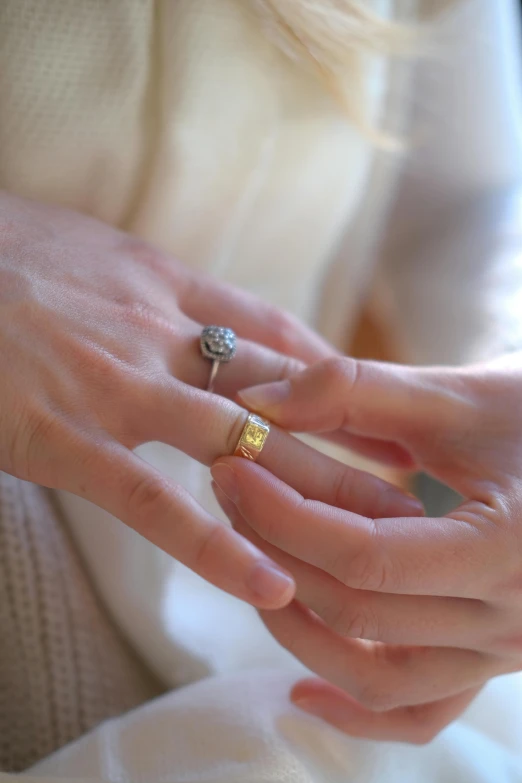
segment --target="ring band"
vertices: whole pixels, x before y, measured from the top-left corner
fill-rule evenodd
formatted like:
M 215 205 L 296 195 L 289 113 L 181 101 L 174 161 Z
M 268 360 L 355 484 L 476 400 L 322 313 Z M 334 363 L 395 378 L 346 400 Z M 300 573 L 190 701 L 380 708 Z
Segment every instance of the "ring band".
M 242 457 L 254 462 L 256 462 L 264 446 L 270 432 L 270 426 L 268 422 L 255 414 L 250 413 L 246 421 L 234 452 L 234 456 Z
M 207 387 L 207 392 L 212 392 L 219 367 L 221 363 L 226 363 L 232 360 L 236 354 L 237 346 L 236 336 L 233 330 L 225 327 L 213 326 L 207 326 L 202 331 L 200 338 L 200 346 L 201 354 L 206 358 L 212 360 L 212 366 Z

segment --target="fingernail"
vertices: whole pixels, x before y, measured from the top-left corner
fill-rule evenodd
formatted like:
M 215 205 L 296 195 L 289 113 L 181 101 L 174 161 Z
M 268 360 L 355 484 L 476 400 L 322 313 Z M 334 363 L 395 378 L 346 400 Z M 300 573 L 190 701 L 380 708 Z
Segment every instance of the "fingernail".
M 277 382 L 256 386 L 240 391 L 238 395 L 247 408 L 258 411 L 263 411 L 268 409 L 283 402 L 290 396 L 291 390 L 291 386 L 289 380 L 284 380 Z
M 235 504 L 239 496 L 238 490 L 238 484 L 236 476 L 233 470 L 227 465 L 223 463 L 218 463 L 212 466 L 211 471 L 212 478 L 225 495 Z
M 248 586 L 252 589 L 255 594 L 264 600 L 282 606 L 286 605 L 292 599 L 295 589 L 295 584 L 291 576 L 282 570 L 275 564 L 266 560 L 258 563 L 250 574 L 248 581 Z

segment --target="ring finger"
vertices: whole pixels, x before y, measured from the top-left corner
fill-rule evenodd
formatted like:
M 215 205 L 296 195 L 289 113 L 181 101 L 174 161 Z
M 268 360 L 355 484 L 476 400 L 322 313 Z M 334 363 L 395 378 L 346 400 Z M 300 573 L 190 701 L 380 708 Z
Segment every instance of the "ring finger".
M 133 432 L 136 444 L 157 440 L 176 447 L 201 463 L 209 465 L 222 456 L 234 452 L 248 413 L 234 403 L 220 396 L 208 394 L 166 376 L 162 381 L 143 389 L 136 406 L 131 411 L 132 421 L 126 424 Z M 259 457 L 259 463 L 288 483 L 302 489 L 306 488 L 320 497 L 328 478 L 336 477 L 339 486 L 338 501 L 341 506 L 348 506 L 364 514 L 419 514 L 423 508 L 418 501 L 399 489 L 376 477 L 354 469 L 324 455 L 272 425 L 269 437 Z
M 305 364 L 297 359 L 255 342 L 242 338 L 238 335 L 236 341 L 236 352 L 233 360 L 219 363 L 214 389 L 217 394 L 231 398 L 244 386 L 253 383 L 284 379 L 305 368 Z M 187 318 L 181 330 L 171 336 L 167 333 L 167 362 L 168 370 L 182 382 L 203 390 L 207 389 L 212 365 L 212 361 L 202 356 L 200 348 L 201 326 Z
M 142 395 L 143 413 L 133 419 L 132 428 L 140 441 L 157 440 L 171 444 L 204 464 L 210 464 L 220 456 L 233 454 L 247 415 L 244 410 L 214 394 L 201 393 L 201 387 L 206 387 L 212 363 L 202 357 L 199 347 L 200 331 L 195 332 L 193 322 L 189 322 L 188 336 L 181 338 L 182 351 L 178 341 L 178 381 L 166 375 L 153 392 L 147 387 Z M 283 480 L 300 491 L 308 491 L 321 500 L 328 501 L 323 489 L 335 483 L 338 487 L 337 504 L 358 513 L 375 516 L 423 515 L 422 505 L 418 500 L 376 477 L 351 468 L 318 452 L 272 426 L 271 434 L 258 462 Z M 299 362 L 258 344 L 240 340 L 233 360 L 220 366 L 217 377 L 216 390 L 225 396 L 231 396 L 255 377 L 281 377 L 292 373 Z

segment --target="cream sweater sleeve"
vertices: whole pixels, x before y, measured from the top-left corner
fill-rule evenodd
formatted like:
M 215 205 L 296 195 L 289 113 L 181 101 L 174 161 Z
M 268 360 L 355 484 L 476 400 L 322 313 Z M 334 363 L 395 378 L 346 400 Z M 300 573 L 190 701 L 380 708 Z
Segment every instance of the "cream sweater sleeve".
M 381 255 L 383 273 L 398 336 L 406 358 L 415 363 L 465 363 L 522 347 L 522 178 L 520 36 L 518 3 L 513 0 L 467 0 L 454 15 L 441 22 L 440 35 L 443 57 L 423 63 L 416 76 L 412 152 L 404 169 Z

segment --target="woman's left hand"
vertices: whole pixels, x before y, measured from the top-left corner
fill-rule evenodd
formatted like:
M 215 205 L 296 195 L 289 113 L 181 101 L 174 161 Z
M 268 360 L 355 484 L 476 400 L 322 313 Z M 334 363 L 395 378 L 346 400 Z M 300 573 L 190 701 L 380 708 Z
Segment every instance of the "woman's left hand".
M 241 394 L 243 401 L 281 426 L 296 431 L 342 431 L 367 454 L 409 456 L 409 461 L 457 490 L 466 500 L 445 518 L 367 518 L 339 508 L 337 497 L 347 489 L 332 481 L 323 488 L 321 502 L 299 493 L 259 466 L 237 458 L 221 458 L 212 469 L 219 499 L 237 529 L 292 573 L 297 583 L 297 601 L 281 611 L 261 613 L 272 634 L 308 667 L 326 680 L 305 680 L 294 687 L 293 702 L 355 736 L 420 743 L 428 741 L 462 712 L 488 678 L 522 669 L 522 353 L 494 363 L 462 369 L 417 369 L 337 358 L 315 365 L 292 379 Z

